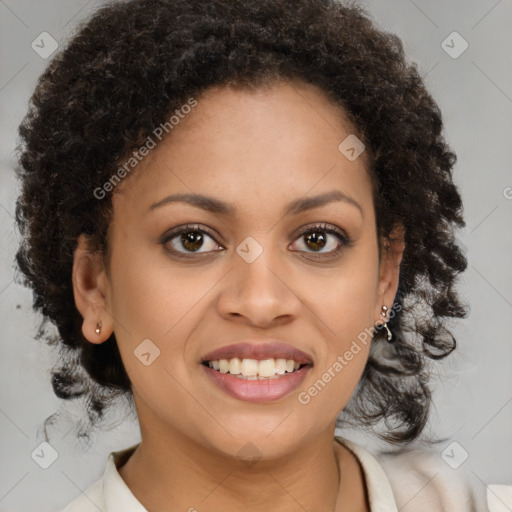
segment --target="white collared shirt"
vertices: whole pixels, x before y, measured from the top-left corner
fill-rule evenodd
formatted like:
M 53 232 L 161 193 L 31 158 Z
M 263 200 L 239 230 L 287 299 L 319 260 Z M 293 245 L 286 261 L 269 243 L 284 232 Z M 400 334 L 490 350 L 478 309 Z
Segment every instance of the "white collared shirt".
M 390 454 L 375 456 L 360 445 L 336 435 L 336 440 L 352 452 L 358 460 L 363 469 L 371 512 L 500 512 L 512 509 L 512 486 L 504 485 L 488 486 L 486 491 L 482 489 L 472 489 L 468 479 L 462 477 L 445 463 L 437 453 L 415 450 L 395 455 Z M 109 453 L 104 475 L 60 512 L 148 512 L 132 493 L 120 475 L 117 468 L 124 464 L 139 444 L 136 444 L 123 450 Z

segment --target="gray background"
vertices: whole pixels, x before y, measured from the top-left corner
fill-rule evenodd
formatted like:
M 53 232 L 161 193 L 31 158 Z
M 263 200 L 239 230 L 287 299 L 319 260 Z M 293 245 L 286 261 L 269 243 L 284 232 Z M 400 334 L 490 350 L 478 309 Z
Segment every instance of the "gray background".
M 511 154 L 512 94 L 511 75 L 512 3 L 506 0 L 456 1 L 366 0 L 359 3 L 367 7 L 379 26 L 401 36 L 410 59 L 416 62 L 443 113 L 446 138 L 459 157 L 454 176 L 464 197 L 467 228 L 459 234 L 468 251 L 469 267 L 459 285 L 471 306 L 471 315 L 454 329 L 459 343 L 457 353 L 441 366 L 435 388 L 436 402 L 428 432 L 448 438 L 438 447 L 440 453 L 453 442 L 455 459 L 470 455 L 461 467 L 469 471 L 474 487 L 490 484 L 512 484 L 512 371 L 512 265 L 512 233 L 511 226 L 512 192 Z M 104 431 L 93 436 L 91 449 L 75 440 L 72 420 L 83 414 L 79 404 L 63 404 L 53 394 L 48 376 L 53 354 L 33 337 L 41 319 L 31 311 L 31 292 L 13 282 L 13 259 L 18 242 L 14 227 L 14 205 L 18 190 L 13 170 L 16 129 L 24 113 L 36 80 L 48 62 L 31 48 L 31 44 L 44 30 L 61 43 L 72 33 L 75 26 L 97 8 L 100 2 L 81 0 L 0 0 L 0 131 L 0 228 L 1 232 L 0 291 L 1 376 L 0 407 L 0 512 L 53 511 L 61 508 L 102 475 L 108 453 L 140 441 L 137 422 L 129 418 L 116 427 L 119 416 L 129 414 L 125 407 L 112 411 Z M 60 426 L 51 431 L 51 444 L 59 456 L 48 469 L 42 469 L 30 456 L 42 441 L 41 425 L 45 418 L 59 411 Z M 457 59 L 448 55 L 440 44 L 456 30 L 470 45 Z M 447 40 L 454 52 L 461 48 L 461 39 Z M 360 442 L 361 436 L 354 432 L 349 436 Z

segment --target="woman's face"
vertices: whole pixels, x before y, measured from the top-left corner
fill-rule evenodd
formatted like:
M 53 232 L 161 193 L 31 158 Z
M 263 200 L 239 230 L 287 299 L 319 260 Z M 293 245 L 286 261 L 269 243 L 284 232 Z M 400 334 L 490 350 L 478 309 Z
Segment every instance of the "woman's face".
M 249 93 L 228 88 L 210 89 L 161 142 L 157 144 L 115 191 L 109 241 L 112 250 L 108 274 L 100 267 L 86 278 L 79 263 L 83 244 L 75 254 L 75 300 L 84 317 L 83 333 L 92 342 L 101 343 L 114 331 L 125 367 L 132 383 L 142 435 L 174 435 L 235 457 L 250 445 L 264 457 L 273 458 L 296 448 L 299 443 L 328 431 L 332 435 L 335 418 L 354 392 L 367 360 L 370 342 L 368 335 L 384 304 L 391 308 L 397 285 L 398 260 L 379 259 L 371 185 L 365 165 L 365 153 L 349 160 L 338 147 L 353 132 L 334 107 L 313 85 L 281 83 L 270 88 Z M 278 378 L 247 379 L 223 372 L 227 370 L 276 374 Z M 173 201 L 165 199 L 178 194 L 204 196 L 210 201 Z M 277 359 L 290 359 L 307 366 L 281 376 L 286 364 Z M 205 360 L 235 359 L 218 370 L 209 367 Z M 103 324 L 101 336 L 93 331 L 100 318 Z M 172 232 L 191 223 L 183 236 Z M 319 224 L 309 235 L 304 232 Z M 210 354 L 227 346 L 227 351 Z

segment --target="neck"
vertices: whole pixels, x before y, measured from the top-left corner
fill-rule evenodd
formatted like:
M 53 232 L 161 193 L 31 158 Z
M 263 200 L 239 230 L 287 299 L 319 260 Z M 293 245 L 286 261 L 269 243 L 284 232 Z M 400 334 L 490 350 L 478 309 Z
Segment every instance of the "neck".
M 350 501 L 355 505 L 358 499 L 354 487 L 354 468 L 346 449 L 334 442 L 332 432 L 326 432 L 306 442 L 295 452 L 277 459 L 245 461 L 234 460 L 176 433 L 172 436 L 162 437 L 154 433 L 142 437 L 142 441 L 125 465 L 119 469 L 119 473 L 137 499 L 149 510 L 169 511 L 174 510 L 198 510 L 205 512 L 222 510 L 226 512 L 239 511 L 242 503 L 246 510 L 253 512 L 273 511 L 310 510 L 330 512 L 337 509 L 342 501 L 344 510 Z M 366 510 L 355 506 L 350 510 Z

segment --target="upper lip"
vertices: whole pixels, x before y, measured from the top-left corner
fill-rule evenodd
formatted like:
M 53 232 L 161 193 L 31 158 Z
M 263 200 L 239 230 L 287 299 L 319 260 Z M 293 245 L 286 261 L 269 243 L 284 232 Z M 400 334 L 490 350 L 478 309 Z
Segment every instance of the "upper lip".
M 312 364 L 312 359 L 304 352 L 284 342 L 277 340 L 252 340 L 229 345 L 220 348 L 208 353 L 202 358 L 202 362 L 233 358 L 262 360 L 267 359 L 291 359 L 300 364 Z

